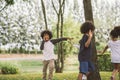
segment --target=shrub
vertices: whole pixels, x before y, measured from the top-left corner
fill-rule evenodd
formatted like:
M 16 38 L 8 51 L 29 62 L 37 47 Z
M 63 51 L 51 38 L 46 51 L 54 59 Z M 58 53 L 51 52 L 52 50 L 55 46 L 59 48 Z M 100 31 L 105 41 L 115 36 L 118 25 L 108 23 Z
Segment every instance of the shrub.
M 112 71 L 113 69 L 113 65 L 111 63 L 110 54 L 105 54 L 102 56 L 98 56 L 98 66 L 100 71 Z
M 15 74 L 19 73 L 19 69 L 17 65 L 9 63 L 4 63 L 0 65 L 1 67 L 1 73 L 4 74 Z

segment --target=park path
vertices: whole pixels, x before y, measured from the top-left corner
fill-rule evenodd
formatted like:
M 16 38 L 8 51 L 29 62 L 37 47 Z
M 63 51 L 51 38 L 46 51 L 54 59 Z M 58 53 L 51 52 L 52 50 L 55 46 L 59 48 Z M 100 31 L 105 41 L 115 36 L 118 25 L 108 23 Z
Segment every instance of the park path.
M 0 61 L 5 60 L 42 60 L 42 55 L 40 54 L 0 54 Z

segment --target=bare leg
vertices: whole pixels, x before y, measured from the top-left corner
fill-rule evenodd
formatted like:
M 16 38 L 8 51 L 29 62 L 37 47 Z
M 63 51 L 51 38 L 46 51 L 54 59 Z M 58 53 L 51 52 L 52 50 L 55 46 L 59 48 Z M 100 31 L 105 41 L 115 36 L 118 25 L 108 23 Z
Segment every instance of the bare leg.
M 114 67 L 114 69 L 112 73 L 112 78 L 111 76 L 112 79 L 110 80 L 115 80 L 115 77 L 118 72 L 118 67 L 119 69 L 118 63 L 113 63 Z
M 86 76 L 89 76 L 90 72 L 88 72 L 87 71 Z
M 82 78 L 83 74 L 81 73 L 78 74 L 78 79 L 76 80 L 82 80 Z
M 115 79 L 116 74 L 118 73 L 118 69 L 114 69 L 112 73 L 112 77 Z

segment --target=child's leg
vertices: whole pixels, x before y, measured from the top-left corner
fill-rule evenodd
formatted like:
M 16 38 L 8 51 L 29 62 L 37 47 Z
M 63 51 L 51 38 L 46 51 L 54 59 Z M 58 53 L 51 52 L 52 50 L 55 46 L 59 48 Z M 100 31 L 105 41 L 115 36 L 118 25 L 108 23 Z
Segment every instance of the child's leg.
M 86 76 L 89 76 L 90 72 L 88 72 L 87 71 Z
M 114 63 L 113 66 L 114 64 L 114 69 L 112 73 L 112 76 L 115 80 L 115 77 L 118 72 L 118 67 L 119 69 L 118 63 Z
M 86 75 L 86 77 L 88 76 L 86 74 L 88 73 L 88 62 L 86 61 L 81 61 L 80 64 L 79 72 L 78 76 L 78 80 L 82 80 L 83 75 Z
M 54 59 L 53 59 L 49 61 L 49 75 L 48 80 L 52 80 L 54 68 Z
M 43 80 L 46 80 L 47 73 L 48 61 L 43 61 Z
M 82 80 L 82 78 L 83 74 L 81 73 L 78 74 L 78 79 L 76 80 Z

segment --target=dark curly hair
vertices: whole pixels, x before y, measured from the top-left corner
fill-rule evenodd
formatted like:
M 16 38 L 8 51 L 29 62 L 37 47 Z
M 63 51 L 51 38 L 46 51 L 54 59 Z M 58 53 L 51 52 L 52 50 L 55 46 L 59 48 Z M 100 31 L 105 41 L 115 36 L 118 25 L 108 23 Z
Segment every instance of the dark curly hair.
M 41 36 L 43 40 L 44 34 L 48 34 L 50 39 L 53 37 L 52 32 L 48 30 L 45 30 L 41 32 Z
M 88 21 L 87 21 L 81 25 L 80 30 L 81 33 L 84 34 L 88 32 L 90 31 L 88 30 L 94 31 L 95 27 L 92 22 Z
M 114 29 L 117 33 L 119 37 L 120 35 L 120 26 L 115 26 Z
M 112 36 L 112 38 L 118 38 L 118 34 L 116 30 L 114 29 L 110 32 L 110 36 Z

